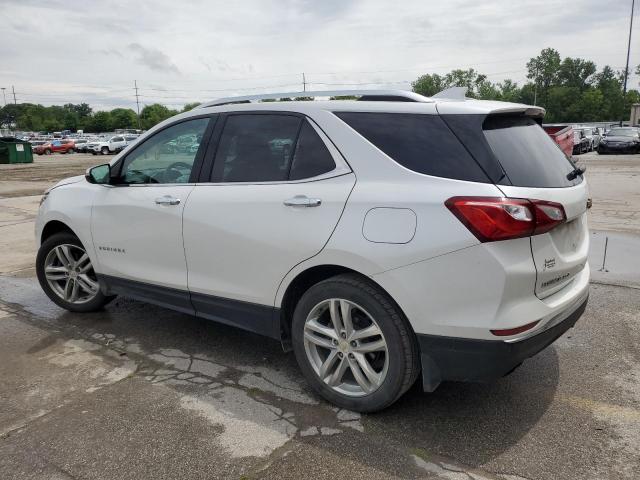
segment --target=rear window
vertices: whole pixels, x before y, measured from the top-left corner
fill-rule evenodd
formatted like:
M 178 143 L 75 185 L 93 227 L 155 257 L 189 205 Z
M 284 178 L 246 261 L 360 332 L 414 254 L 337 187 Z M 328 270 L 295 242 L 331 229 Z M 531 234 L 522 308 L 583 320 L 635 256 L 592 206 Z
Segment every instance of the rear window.
M 578 184 L 582 181 L 582 177 L 578 176 L 573 180 L 568 180 L 567 176 L 575 167 L 555 143 L 533 119 L 520 116 L 488 116 L 483 124 L 484 135 L 493 153 L 501 165 L 511 184 L 515 186 L 547 188 L 558 187 L 566 187 Z
M 391 113 L 347 112 L 333 112 L 342 120 L 379 149 L 402 166 L 419 173 L 440 177 L 477 182 L 489 182 L 487 176 L 444 122 L 438 115 Z

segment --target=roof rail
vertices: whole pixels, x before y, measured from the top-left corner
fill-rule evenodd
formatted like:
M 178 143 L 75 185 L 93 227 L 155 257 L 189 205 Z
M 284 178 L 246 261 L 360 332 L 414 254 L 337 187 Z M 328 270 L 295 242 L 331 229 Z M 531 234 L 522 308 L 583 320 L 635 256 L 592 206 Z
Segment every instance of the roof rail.
M 392 101 L 421 102 L 425 103 L 432 102 L 432 100 L 416 93 L 402 90 L 337 90 L 333 91 L 306 91 L 258 94 L 253 95 L 222 98 L 200 105 L 199 108 L 218 106 L 229 104 L 244 103 L 249 103 L 253 101 L 266 100 L 275 100 L 283 98 L 310 97 L 324 97 L 353 96 L 360 97 L 360 99 L 370 101 Z

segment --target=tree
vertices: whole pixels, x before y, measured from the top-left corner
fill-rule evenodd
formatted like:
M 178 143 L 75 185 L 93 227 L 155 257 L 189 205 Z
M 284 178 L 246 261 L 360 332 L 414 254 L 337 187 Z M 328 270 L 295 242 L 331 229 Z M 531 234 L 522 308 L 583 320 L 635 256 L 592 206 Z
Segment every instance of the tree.
M 571 58 L 567 57 L 561 62 L 558 72 L 558 83 L 565 86 L 578 88 L 584 90 L 589 87 L 591 79 L 596 72 L 596 66 L 593 62 L 584 60 L 579 58 Z
M 521 90 L 516 83 L 509 79 L 507 79 L 497 85 L 500 92 L 500 99 L 503 101 L 512 102 L 516 103 L 521 101 Z
M 202 104 L 199 102 L 193 102 L 191 103 L 187 103 L 183 108 L 182 112 L 186 112 L 191 110 Z
M 117 108 L 110 111 L 110 130 L 132 128 L 137 128 L 138 124 L 137 116 L 135 112 L 131 109 Z
M 419 77 L 416 81 L 412 82 L 412 88 L 415 93 L 426 96 L 432 96 L 448 87 L 444 78 L 437 74 L 426 74 Z
M 155 103 L 151 105 L 145 106 L 140 113 L 141 124 L 143 129 L 151 129 L 153 126 L 178 113 L 177 111 L 169 109 L 163 105 Z
M 546 100 L 550 86 L 557 83 L 561 60 L 558 51 L 552 48 L 546 48 L 541 51 L 540 55 L 531 59 L 527 64 L 527 78 L 533 80 L 537 93 L 536 97 L 540 97 L 544 103 Z
M 95 113 L 90 120 L 84 129 L 88 132 L 92 132 L 96 133 L 109 131 L 111 127 L 111 117 L 110 112 L 105 111 L 101 111 Z
M 624 101 L 622 93 L 622 82 L 619 74 L 608 65 L 603 67 L 602 71 L 595 76 L 595 82 L 598 89 L 603 93 L 603 104 L 602 111 L 603 117 L 609 120 L 616 120 L 621 118 L 627 112 L 624 112 Z

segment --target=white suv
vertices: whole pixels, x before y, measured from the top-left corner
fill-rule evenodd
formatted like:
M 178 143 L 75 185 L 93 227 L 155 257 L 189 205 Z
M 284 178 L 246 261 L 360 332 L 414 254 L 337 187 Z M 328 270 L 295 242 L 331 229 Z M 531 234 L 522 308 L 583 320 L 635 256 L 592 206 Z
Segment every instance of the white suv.
M 110 154 L 118 153 L 123 150 L 123 149 L 137 140 L 138 136 L 136 135 L 126 134 L 128 135 L 117 135 L 112 137 L 107 140 L 94 143 L 91 147 L 92 152 L 94 155 L 101 154 L 105 155 Z
M 408 92 L 358 92 L 359 101 L 311 101 L 238 104 L 243 98 L 215 102 L 162 122 L 109 164 L 93 167 L 86 175 L 63 180 L 45 194 L 37 217 L 37 275 L 44 291 L 56 304 L 75 312 L 95 311 L 120 294 L 238 327 L 280 340 L 286 349 L 293 349 L 300 367 L 313 388 L 332 403 L 357 411 L 375 411 L 390 405 L 420 377 L 425 391 L 433 391 L 442 380 L 489 380 L 504 376 L 573 326 L 586 307 L 589 281 L 587 211 L 587 186 L 581 174 L 538 125 L 545 111 L 538 107 L 497 102 L 427 98 Z M 176 147 L 188 137 L 189 149 Z

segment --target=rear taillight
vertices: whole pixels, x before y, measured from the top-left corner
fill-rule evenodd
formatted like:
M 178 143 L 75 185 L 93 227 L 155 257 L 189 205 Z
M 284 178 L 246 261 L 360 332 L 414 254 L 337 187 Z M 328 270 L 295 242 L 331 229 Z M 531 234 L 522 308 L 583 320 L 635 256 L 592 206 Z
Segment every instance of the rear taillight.
M 533 235 L 545 233 L 556 227 L 558 225 L 565 222 L 566 216 L 563 206 L 557 203 L 539 200 L 531 200 L 534 207 L 536 226 Z
M 489 242 L 530 236 L 545 233 L 567 220 L 563 206 L 559 203 L 538 200 L 505 198 L 501 197 L 453 197 L 444 202 L 448 209 L 482 242 Z

